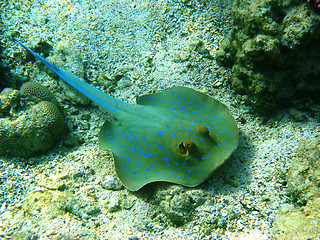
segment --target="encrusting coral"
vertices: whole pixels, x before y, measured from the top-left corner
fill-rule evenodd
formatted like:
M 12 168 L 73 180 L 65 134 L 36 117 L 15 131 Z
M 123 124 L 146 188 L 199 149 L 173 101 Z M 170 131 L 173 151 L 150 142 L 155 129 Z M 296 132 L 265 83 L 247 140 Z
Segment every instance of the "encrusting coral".
M 2 118 L 0 118 L 0 155 L 16 156 L 28 158 L 38 154 L 43 153 L 49 150 L 58 142 L 62 135 L 64 127 L 64 119 L 61 106 L 50 91 L 40 84 L 29 82 L 31 83 L 25 83 L 22 87 L 19 94 L 17 90 L 9 89 L 4 89 L 0 95 L 1 103 L 7 103 L 3 109 L 2 114 Z M 20 112 L 16 110 L 17 105 L 26 105 L 22 109 L 20 106 Z M 9 96 L 15 96 L 14 101 L 9 101 Z

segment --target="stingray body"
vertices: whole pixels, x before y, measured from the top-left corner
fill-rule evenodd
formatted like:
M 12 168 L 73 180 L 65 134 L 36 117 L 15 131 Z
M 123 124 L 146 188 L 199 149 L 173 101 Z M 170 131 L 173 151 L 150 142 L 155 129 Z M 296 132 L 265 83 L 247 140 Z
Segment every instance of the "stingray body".
M 186 87 L 173 87 L 156 94 L 146 95 L 137 98 L 137 105 L 128 104 L 112 97 L 91 86 L 78 78 L 60 69 L 46 60 L 23 44 L 17 41 L 24 48 L 47 66 L 65 81 L 100 105 L 104 109 L 115 117 L 114 121 L 104 123 L 99 135 L 99 145 L 101 149 L 109 149 L 113 153 L 117 175 L 125 186 L 132 191 L 139 189 L 150 182 L 161 181 L 171 182 L 191 187 L 198 185 L 210 176 L 214 170 L 224 162 L 238 146 L 239 135 L 237 125 L 226 106 L 220 102 L 202 93 Z

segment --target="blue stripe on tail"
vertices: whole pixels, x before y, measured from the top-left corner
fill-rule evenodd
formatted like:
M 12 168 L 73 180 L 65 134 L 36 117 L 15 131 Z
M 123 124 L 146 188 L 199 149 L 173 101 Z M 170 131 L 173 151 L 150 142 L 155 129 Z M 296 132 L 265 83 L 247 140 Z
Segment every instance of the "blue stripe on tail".
M 107 94 L 95 88 L 76 77 L 60 69 L 53 64 L 49 62 L 22 43 L 20 41 L 16 40 L 20 45 L 24 48 L 36 58 L 42 62 L 66 82 L 79 91 L 103 107 L 110 110 L 117 112 L 120 112 L 117 108 L 118 104 L 127 104 L 115 98 L 114 98 Z M 115 105 L 115 107 L 108 106 L 111 105 Z M 108 105 L 106 103 L 106 102 L 110 104 Z

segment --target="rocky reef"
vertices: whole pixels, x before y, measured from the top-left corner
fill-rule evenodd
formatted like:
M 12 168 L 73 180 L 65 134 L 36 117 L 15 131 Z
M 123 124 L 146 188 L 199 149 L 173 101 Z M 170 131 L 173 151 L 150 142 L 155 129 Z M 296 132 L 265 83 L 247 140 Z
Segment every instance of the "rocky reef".
M 320 59 L 319 57 L 320 47 L 317 43 L 320 37 L 320 16 L 315 10 L 313 5 L 301 0 L 291 0 L 287 1 L 281 0 L 247 0 L 243 1 L 237 0 L 233 2 L 233 12 L 234 26 L 223 43 L 221 49 L 216 52 L 215 58 L 220 65 L 227 66 L 232 68 L 232 77 L 231 81 L 233 89 L 238 93 L 247 95 L 250 103 L 257 109 L 263 111 L 268 111 L 282 107 L 288 106 L 292 106 L 295 101 L 313 102 L 319 100 L 318 94 L 320 89 L 320 84 L 318 80 L 320 76 Z
M 306 140 L 301 146 L 295 157 L 291 168 L 290 168 L 285 180 L 287 182 L 289 202 L 283 205 L 280 209 L 274 224 L 274 233 L 277 238 L 275 239 L 315 239 L 320 236 L 320 231 L 319 227 L 320 221 L 320 176 L 320 137 Z
M 43 153 L 51 149 L 58 142 L 62 135 L 64 127 L 64 119 L 61 106 L 59 104 L 52 93 L 45 87 L 35 82 L 28 82 L 21 86 L 20 91 L 9 88 L 5 88 L 0 94 L 0 155 L 16 156 L 28 158 L 38 154 Z

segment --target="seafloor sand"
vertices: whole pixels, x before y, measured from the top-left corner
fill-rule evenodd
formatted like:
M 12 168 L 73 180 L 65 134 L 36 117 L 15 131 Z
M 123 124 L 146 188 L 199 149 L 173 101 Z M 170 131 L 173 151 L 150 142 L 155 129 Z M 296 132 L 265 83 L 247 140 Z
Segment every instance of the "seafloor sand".
M 229 160 L 204 183 L 197 187 L 189 189 L 171 184 L 152 184 L 136 193 L 123 189 L 114 177 L 113 165 L 107 151 L 98 151 L 97 135 L 107 116 L 94 105 L 81 105 L 81 99 L 76 99 L 69 89 L 48 74 L 39 63 L 20 65 L 18 56 L 24 51 L 16 44 L 2 38 L 4 53 L 13 73 L 30 78 L 50 88 L 57 97 L 64 109 L 67 123 L 76 138 L 82 140 L 73 148 L 66 148 L 68 136 L 48 154 L 30 159 L 25 163 L 23 159 L 0 157 L 0 238 L 14 236 L 18 239 L 28 239 L 20 236 L 36 236 L 40 239 L 215 239 L 269 239 L 274 218 L 280 206 L 287 201 L 283 176 L 291 165 L 291 158 L 303 140 L 319 136 L 319 123 L 310 117 L 305 122 L 295 122 L 285 110 L 267 118 L 260 115 L 247 106 L 244 97 L 233 94 L 229 87 L 230 71 L 218 66 L 205 49 L 209 49 L 211 56 L 218 49 L 230 26 L 230 1 L 223 0 L 201 1 L 146 1 L 113 0 L 75 1 L 18 1 L 1 2 L 3 31 L 19 31 L 21 41 L 32 47 L 42 39 L 53 47 L 53 52 L 50 60 L 65 70 L 85 79 L 91 84 L 103 90 L 111 90 L 111 95 L 124 101 L 134 103 L 134 96 L 158 91 L 174 85 L 188 86 L 206 93 L 226 104 L 238 122 L 241 133 L 239 147 Z M 178 226 L 172 223 L 177 223 L 182 218 L 185 224 Z M 180 195 L 177 202 L 171 200 Z

